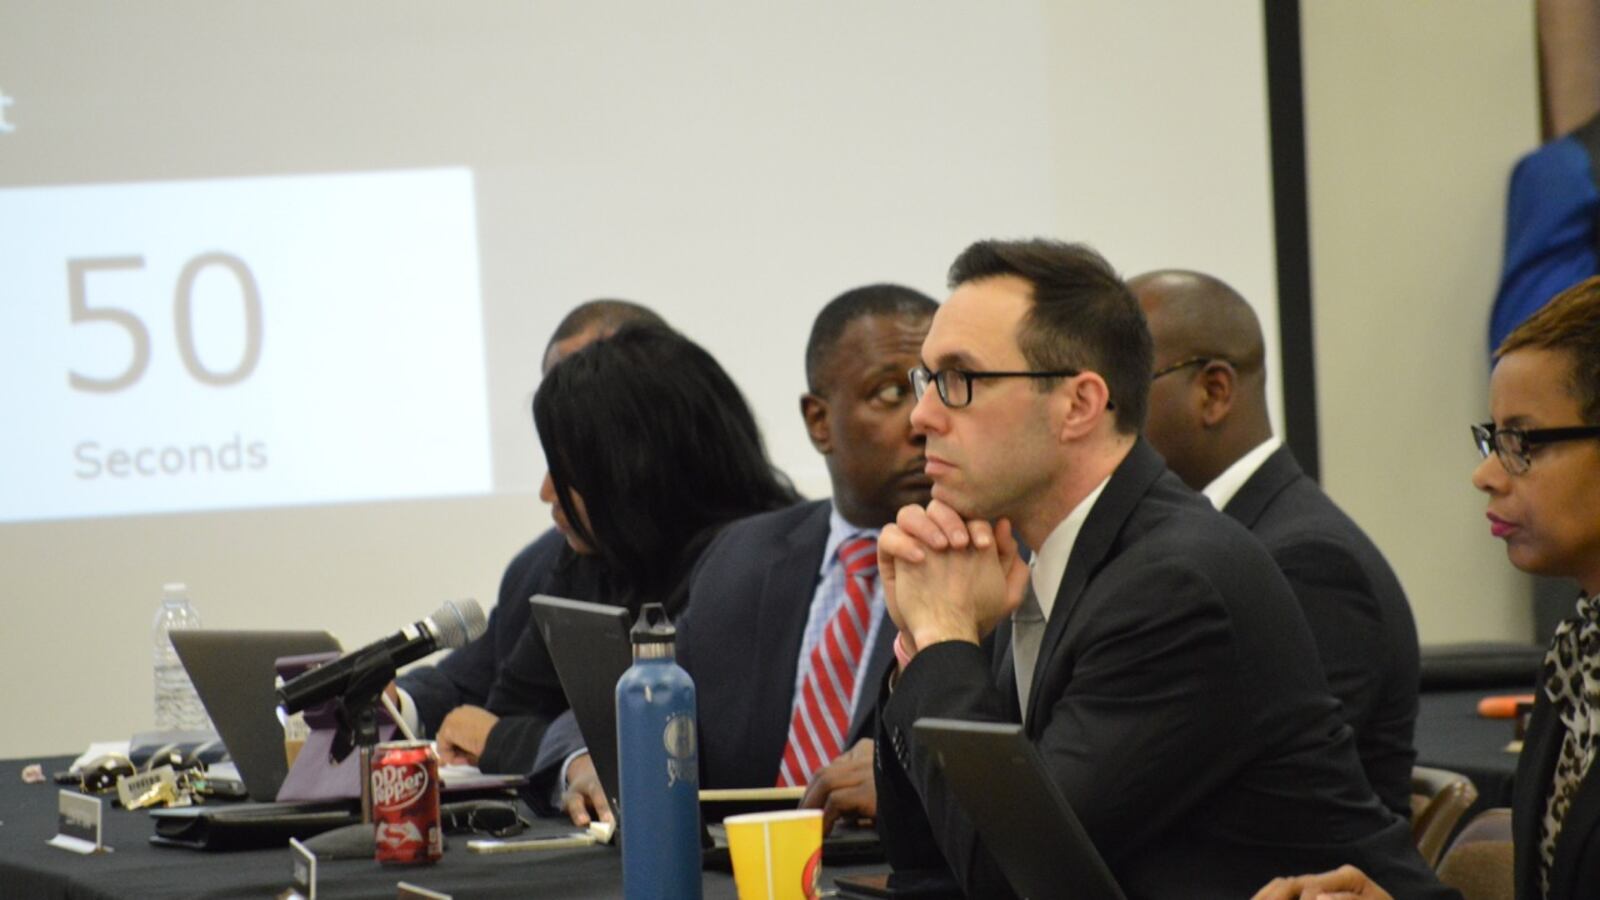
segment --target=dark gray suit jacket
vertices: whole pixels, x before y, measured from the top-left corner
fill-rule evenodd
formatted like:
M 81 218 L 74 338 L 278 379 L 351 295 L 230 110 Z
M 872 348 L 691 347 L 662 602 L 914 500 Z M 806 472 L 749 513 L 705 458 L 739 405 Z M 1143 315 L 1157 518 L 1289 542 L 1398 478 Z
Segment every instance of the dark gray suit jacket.
M 1039 652 L 1024 729 L 1129 897 L 1247 898 L 1275 876 L 1356 864 L 1399 898 L 1450 897 L 1415 852 L 1408 824 L 1384 808 L 1362 774 L 1353 738 L 1327 688 L 1309 628 L 1283 576 L 1257 540 L 1169 473 L 1159 456 L 1140 439 L 1107 484 L 1077 538 Z M 880 704 L 877 781 L 879 822 L 891 864 L 898 869 L 948 867 L 970 896 L 1009 897 L 1012 891 L 910 728 L 923 716 L 1010 722 L 1019 720 L 1008 625 L 1002 625 L 985 647 L 952 641 L 921 649 Z
M 1402 817 L 1410 817 L 1410 778 L 1416 755 L 1412 741 L 1418 709 L 1419 651 L 1415 620 L 1400 583 L 1377 547 L 1301 469 L 1286 446 L 1275 451 L 1228 503 L 1223 511 L 1250 529 L 1265 546 L 1286 577 L 1308 621 L 1333 695 L 1343 703 L 1343 719 L 1354 729 L 1358 753 L 1370 783 L 1385 805 Z
M 750 517 L 728 526 L 707 549 L 690 581 L 688 604 L 678 626 L 677 659 L 696 681 L 703 786 L 707 788 L 769 786 L 775 783 L 786 743 L 802 639 L 818 579 L 829 530 L 830 501 L 817 501 Z M 893 660 L 894 627 L 886 619 L 879 628 L 845 747 L 871 733 L 876 687 Z

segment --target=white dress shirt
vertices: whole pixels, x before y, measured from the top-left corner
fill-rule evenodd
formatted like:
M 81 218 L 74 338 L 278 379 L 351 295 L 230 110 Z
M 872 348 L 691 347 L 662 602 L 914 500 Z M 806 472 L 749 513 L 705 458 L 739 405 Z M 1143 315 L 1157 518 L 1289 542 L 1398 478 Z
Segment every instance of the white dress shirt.
M 1221 510 L 1231 501 L 1238 491 L 1282 444 L 1282 440 L 1274 436 L 1269 438 L 1238 459 L 1208 484 L 1202 491 L 1216 509 Z
M 1030 561 L 1030 583 L 1021 607 L 1013 614 L 1013 654 L 1018 696 L 1024 719 L 1027 715 L 1029 694 L 1038 653 L 1073 547 L 1090 512 L 1109 481 L 1109 475 L 1076 506 L 1052 531 Z

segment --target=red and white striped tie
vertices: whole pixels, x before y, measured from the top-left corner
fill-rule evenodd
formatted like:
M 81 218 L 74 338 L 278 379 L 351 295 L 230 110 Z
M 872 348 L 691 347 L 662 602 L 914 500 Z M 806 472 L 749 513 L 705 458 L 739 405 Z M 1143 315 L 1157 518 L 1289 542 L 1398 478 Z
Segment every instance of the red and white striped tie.
M 778 780 L 778 786 L 805 786 L 813 775 L 842 753 L 851 718 L 851 702 L 855 688 L 857 667 L 865 651 L 866 638 L 870 628 L 870 602 L 877 576 L 876 539 L 870 535 L 845 540 L 838 551 L 844 570 L 845 599 L 832 616 L 806 662 L 806 674 L 794 708 Z

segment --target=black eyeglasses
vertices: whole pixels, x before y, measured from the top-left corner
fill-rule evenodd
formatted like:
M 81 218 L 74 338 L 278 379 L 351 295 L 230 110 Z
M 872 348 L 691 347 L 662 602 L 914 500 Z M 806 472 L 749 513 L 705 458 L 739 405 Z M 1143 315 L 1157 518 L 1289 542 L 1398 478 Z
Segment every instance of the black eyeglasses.
M 1197 356 L 1184 359 L 1153 372 L 1152 381 L 1172 373 L 1191 366 L 1204 366 L 1214 361 L 1219 361 L 1216 357 Z
M 515 806 L 511 803 L 491 801 L 465 801 L 440 805 L 441 825 L 446 834 L 475 833 L 497 838 L 511 837 L 522 832 L 532 824 L 522 817 Z
M 938 395 L 945 406 L 954 409 L 967 407 L 972 401 L 972 382 L 979 379 L 1072 377 L 1081 374 L 1080 370 L 1070 369 L 1047 371 L 968 371 L 948 368 L 934 373 L 924 366 L 918 366 L 908 371 L 915 398 L 920 402 L 930 383 L 936 387 Z M 1107 409 L 1114 409 L 1114 403 L 1107 402 Z
M 1501 464 L 1509 474 L 1518 475 L 1526 473 L 1530 467 L 1532 450 L 1540 445 L 1589 438 L 1600 437 L 1600 426 L 1579 426 L 1543 429 L 1498 428 L 1491 422 L 1471 426 L 1472 435 L 1482 457 L 1487 458 L 1491 452 L 1496 454 Z

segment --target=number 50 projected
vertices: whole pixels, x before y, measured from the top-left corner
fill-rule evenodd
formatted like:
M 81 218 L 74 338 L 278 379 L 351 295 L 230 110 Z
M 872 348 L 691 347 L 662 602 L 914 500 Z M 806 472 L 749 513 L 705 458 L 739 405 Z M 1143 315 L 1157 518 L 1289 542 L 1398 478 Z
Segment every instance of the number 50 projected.
M 465 167 L 50 187 L 0 188 L 0 385 L 0 522 L 479 494 L 492 489 L 474 177 Z
M 218 251 L 193 257 L 182 267 L 175 290 L 173 312 L 177 349 L 184 367 L 197 382 L 214 386 L 233 385 L 249 377 L 259 363 L 262 346 L 262 314 L 259 288 L 248 266 L 236 256 Z M 142 256 L 75 258 L 67 261 L 71 321 L 76 324 L 103 323 L 125 329 L 132 346 L 127 368 L 112 378 L 97 378 L 69 371 L 69 384 L 80 392 L 109 393 L 126 389 L 141 379 L 149 365 L 152 350 L 148 327 L 133 311 L 109 306 L 90 306 L 88 275 L 97 272 L 140 271 L 145 267 Z M 244 314 L 244 351 L 234 368 L 214 372 L 201 362 L 195 344 L 193 321 L 193 290 L 196 279 L 208 267 L 225 269 L 237 280 Z

